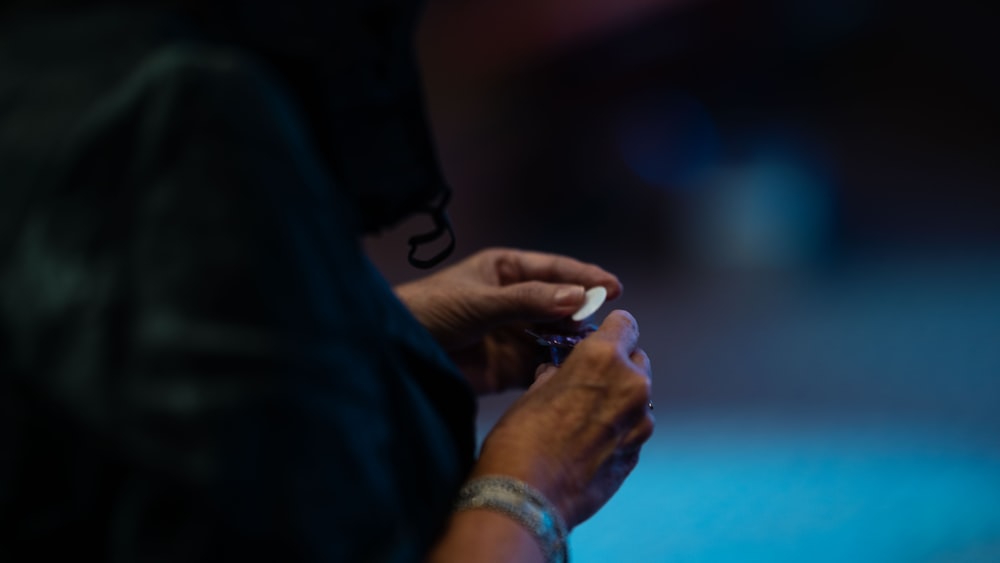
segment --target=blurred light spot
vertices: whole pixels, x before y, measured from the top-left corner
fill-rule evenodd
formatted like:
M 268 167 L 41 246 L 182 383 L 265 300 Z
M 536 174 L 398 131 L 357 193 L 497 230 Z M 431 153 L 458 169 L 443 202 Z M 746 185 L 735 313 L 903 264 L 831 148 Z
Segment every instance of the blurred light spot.
M 688 220 L 687 230 L 695 253 L 704 262 L 718 267 L 779 268 L 806 265 L 823 257 L 832 243 L 834 214 L 831 182 L 823 168 L 811 162 L 808 156 L 785 150 L 770 150 L 758 152 L 740 163 L 730 163 L 717 169 L 705 179 L 705 185 L 697 192 Z
M 683 190 L 692 186 L 698 178 L 716 162 L 719 154 L 719 138 L 711 116 L 701 103 L 686 94 L 673 92 L 669 93 L 645 94 L 629 101 L 627 106 L 619 113 L 614 125 L 616 140 L 623 159 L 629 168 L 643 180 L 655 186 Z

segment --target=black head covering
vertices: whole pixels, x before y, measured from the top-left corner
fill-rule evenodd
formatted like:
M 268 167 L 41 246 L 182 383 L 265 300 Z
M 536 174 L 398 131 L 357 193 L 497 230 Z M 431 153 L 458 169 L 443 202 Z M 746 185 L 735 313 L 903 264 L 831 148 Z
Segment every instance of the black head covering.
M 434 219 L 435 230 L 411 238 L 410 262 L 419 267 L 431 267 L 446 258 L 455 242 L 444 208 L 448 201 L 449 191 L 439 167 L 429 131 L 415 53 L 414 35 L 422 3 L 411 0 L 295 0 L 278 2 L 262 1 L 184 2 L 173 5 L 211 37 L 246 48 L 269 62 L 286 80 L 304 107 L 317 143 L 343 189 L 355 197 L 361 209 L 366 232 L 374 232 L 394 224 L 414 212 L 426 212 Z M 416 248 L 447 234 L 452 239 L 441 254 L 425 261 L 416 257 Z

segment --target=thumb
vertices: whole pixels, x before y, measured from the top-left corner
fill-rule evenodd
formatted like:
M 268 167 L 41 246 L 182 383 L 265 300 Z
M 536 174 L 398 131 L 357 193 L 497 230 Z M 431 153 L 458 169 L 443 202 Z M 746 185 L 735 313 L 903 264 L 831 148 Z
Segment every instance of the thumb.
M 540 365 L 536 368 L 534 384 L 538 385 L 542 384 L 558 372 L 558 367 L 551 363 L 545 363 Z
M 501 288 L 498 298 L 494 301 L 492 315 L 499 322 L 523 321 L 532 322 L 556 320 L 570 315 L 581 307 L 585 300 L 585 290 L 583 286 L 568 284 L 555 284 L 536 281 L 531 281 L 511 285 Z

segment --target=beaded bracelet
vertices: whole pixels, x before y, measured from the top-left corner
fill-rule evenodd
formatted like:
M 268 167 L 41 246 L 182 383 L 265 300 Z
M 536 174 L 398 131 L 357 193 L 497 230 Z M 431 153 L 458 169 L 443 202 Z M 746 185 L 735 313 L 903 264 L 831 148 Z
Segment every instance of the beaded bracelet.
M 523 482 L 513 478 L 501 476 L 488 476 L 470 480 L 460 490 L 455 506 L 456 511 L 472 509 L 490 509 L 507 515 L 529 530 L 536 537 L 547 563 L 568 563 L 567 534 L 566 525 L 557 511 L 541 493 Z

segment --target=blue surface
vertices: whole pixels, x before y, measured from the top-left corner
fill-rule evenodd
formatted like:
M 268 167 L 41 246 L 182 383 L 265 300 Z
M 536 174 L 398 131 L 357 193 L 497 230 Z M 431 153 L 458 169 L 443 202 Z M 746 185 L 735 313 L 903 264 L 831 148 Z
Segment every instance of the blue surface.
M 1000 456 L 931 429 L 869 421 L 852 427 L 834 422 L 771 419 L 718 413 L 660 418 L 655 439 L 622 490 L 600 513 L 574 531 L 571 546 L 576 563 L 619 561 L 727 562 L 732 561 L 1000 561 Z

